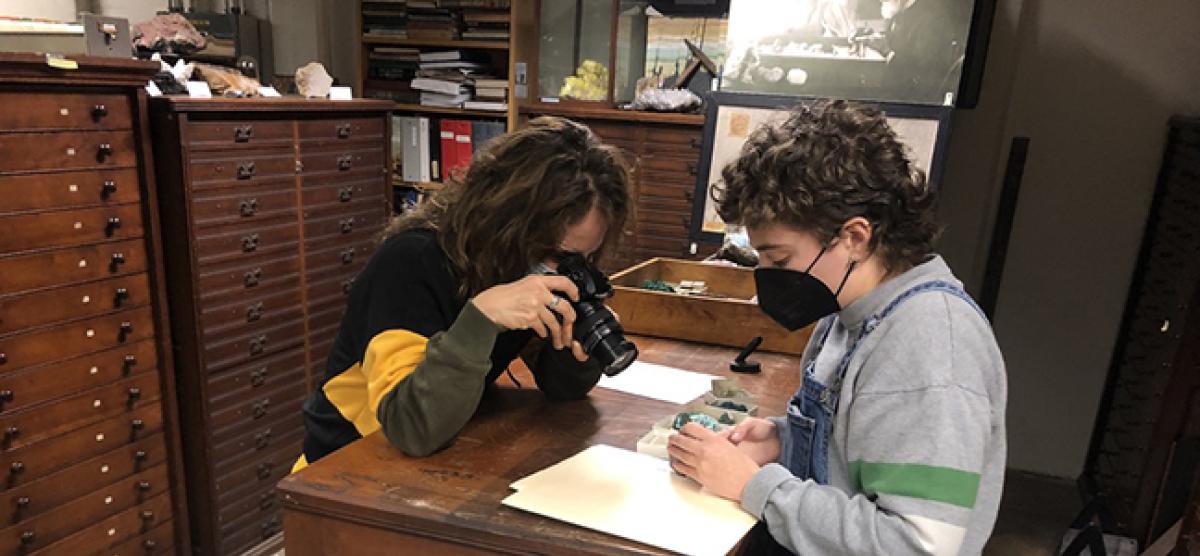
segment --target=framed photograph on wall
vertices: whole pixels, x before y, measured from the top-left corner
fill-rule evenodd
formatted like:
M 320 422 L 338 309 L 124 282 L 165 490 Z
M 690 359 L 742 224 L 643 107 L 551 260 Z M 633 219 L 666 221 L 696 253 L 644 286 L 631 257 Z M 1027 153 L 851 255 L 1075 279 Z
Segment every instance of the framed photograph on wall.
M 733 0 L 730 5 L 726 49 L 728 53 L 720 86 L 723 91 L 973 107 L 977 93 L 975 82 L 980 78 L 995 0 Z
M 800 104 L 811 104 L 819 99 L 740 93 L 715 92 L 708 99 L 700 162 L 698 167 L 691 235 L 692 241 L 714 243 L 722 242 L 725 224 L 717 214 L 711 191 L 721 178 L 721 169 L 738 157 L 746 140 L 760 125 L 785 119 L 792 108 Z M 948 139 L 951 108 L 928 105 L 876 102 L 870 104 L 880 107 L 886 114 L 889 124 L 909 150 L 909 155 L 918 168 L 925 172 L 932 187 L 938 189 Z

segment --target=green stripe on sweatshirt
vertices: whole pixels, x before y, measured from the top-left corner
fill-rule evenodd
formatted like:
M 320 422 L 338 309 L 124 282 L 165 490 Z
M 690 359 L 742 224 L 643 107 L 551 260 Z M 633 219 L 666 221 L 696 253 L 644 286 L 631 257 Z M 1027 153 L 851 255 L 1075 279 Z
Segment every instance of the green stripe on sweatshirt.
M 879 463 L 857 460 L 850 464 L 850 481 L 859 491 L 869 495 L 884 494 L 941 502 L 969 509 L 974 507 L 980 484 L 980 474 L 951 468 L 917 464 Z

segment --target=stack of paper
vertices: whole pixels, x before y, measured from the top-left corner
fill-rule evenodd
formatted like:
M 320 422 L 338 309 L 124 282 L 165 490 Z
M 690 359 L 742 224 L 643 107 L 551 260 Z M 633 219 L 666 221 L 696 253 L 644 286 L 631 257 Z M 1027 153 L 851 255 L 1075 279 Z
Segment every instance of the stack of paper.
M 703 556 L 727 554 L 747 533 L 757 521 L 735 503 L 704 492 L 697 484 L 672 472 L 667 462 L 652 457 L 605 445 L 597 445 L 544 470 L 524 478 L 509 486 L 517 491 L 502 501 L 504 505 L 684 554 Z
M 602 376 L 597 386 L 678 404 L 685 404 L 708 392 L 715 377 L 717 376 L 637 361 L 616 377 Z

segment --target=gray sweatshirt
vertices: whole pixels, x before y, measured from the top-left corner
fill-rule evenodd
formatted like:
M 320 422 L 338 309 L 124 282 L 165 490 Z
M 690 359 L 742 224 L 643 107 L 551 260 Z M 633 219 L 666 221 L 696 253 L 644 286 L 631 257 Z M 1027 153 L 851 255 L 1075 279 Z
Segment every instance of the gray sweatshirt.
M 902 304 L 862 341 L 846 372 L 829 447 L 829 486 L 797 478 L 781 463 L 768 464 L 755 474 L 742 493 L 742 508 L 764 521 L 775 540 L 797 554 L 979 554 L 991 533 L 1001 496 L 1006 453 L 1005 422 L 1006 386 L 1005 367 L 989 323 L 964 300 L 936 290 L 916 295 Z M 830 385 L 837 365 L 865 320 L 910 287 L 935 279 L 960 284 L 939 256 L 882 284 L 840 312 L 823 349 L 815 353 L 819 329 L 804 355 L 804 363 L 815 357 L 815 379 Z M 791 439 L 785 418 L 774 418 L 784 454 L 789 453 Z

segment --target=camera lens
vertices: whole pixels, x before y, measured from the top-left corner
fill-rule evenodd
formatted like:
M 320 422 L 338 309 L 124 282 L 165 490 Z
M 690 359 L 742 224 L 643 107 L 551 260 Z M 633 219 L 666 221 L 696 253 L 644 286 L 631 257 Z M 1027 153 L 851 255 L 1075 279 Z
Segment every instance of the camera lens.
M 573 304 L 578 316 L 574 329 L 574 337 L 581 345 L 586 353 L 604 366 L 603 372 L 610 377 L 620 373 L 636 360 L 638 353 L 636 346 L 624 337 L 623 329 L 609 310 L 600 303 L 588 301 L 582 301 Z

